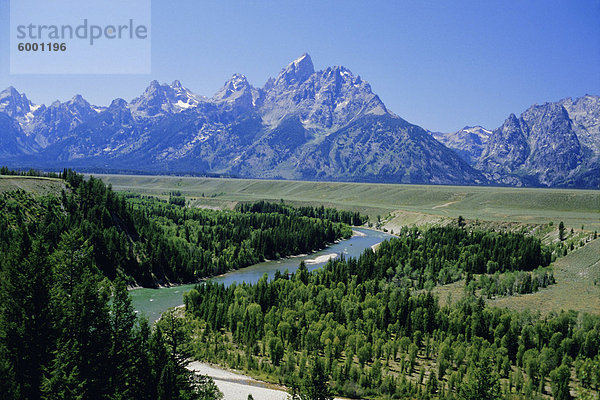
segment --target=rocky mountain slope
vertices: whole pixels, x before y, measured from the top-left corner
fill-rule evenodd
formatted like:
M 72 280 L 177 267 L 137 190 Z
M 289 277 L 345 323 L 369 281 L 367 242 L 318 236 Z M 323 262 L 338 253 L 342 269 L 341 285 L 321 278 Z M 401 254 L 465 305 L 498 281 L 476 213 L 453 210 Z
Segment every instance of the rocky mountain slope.
M 431 132 L 434 138 L 448 147 L 454 150 L 457 154 L 471 165 L 474 165 L 481 155 L 487 143 L 492 132 L 480 126 L 467 126 L 456 132 L 447 134 L 436 132 Z
M 512 113 L 500 127 L 491 132 L 480 127 L 468 127 L 451 134 L 431 133 L 434 137 L 452 149 L 466 161 L 484 174 L 490 181 L 502 184 L 522 186 L 575 187 L 600 188 L 600 97 L 587 95 L 575 100 L 569 98 L 556 102 L 532 106 L 518 117 Z
M 565 101 L 561 105 L 570 121 L 548 122 L 547 116 L 528 116 L 522 121 L 512 119 L 493 133 L 480 127 L 466 128 L 452 135 L 433 134 L 406 121 L 389 111 L 367 82 L 344 67 L 338 66 L 316 71 L 309 55 L 305 54 L 292 62 L 261 88 L 253 87 L 242 74 L 234 74 L 212 98 L 196 95 L 176 81 L 169 85 L 153 81 L 143 94 L 130 101 L 116 99 L 107 107 L 94 106 L 78 95 L 68 102 L 56 102 L 48 106 L 34 104 L 12 87 L 0 93 L 0 163 L 17 167 L 62 168 L 66 166 L 85 170 L 191 173 L 263 178 L 450 184 L 589 185 L 594 183 L 580 177 L 590 171 L 590 159 L 598 159 L 598 98 Z M 554 143 L 548 131 L 558 128 L 570 147 L 565 148 L 565 167 L 543 167 L 550 157 L 531 153 L 532 143 L 550 147 Z M 522 131 L 535 119 L 535 133 Z M 508 164 L 502 162 L 503 157 L 509 157 Z

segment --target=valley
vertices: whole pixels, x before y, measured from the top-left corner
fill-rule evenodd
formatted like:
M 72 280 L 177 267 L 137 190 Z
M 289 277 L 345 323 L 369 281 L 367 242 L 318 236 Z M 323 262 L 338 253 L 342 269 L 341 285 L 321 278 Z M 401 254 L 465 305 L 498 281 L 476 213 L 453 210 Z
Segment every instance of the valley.
M 445 392 L 466 395 L 481 385 L 487 394 L 503 393 L 514 399 L 551 396 L 560 381 L 575 395 L 593 394 L 597 382 L 586 378 L 596 367 L 599 286 L 597 225 L 599 193 L 589 190 L 438 186 L 115 175 L 82 176 L 66 169 L 60 174 L 49 176 L 1 176 L 0 181 L 1 233 L 5 301 L 10 300 L 15 310 L 26 306 L 27 292 L 51 298 L 49 305 L 30 311 L 36 315 L 51 306 L 61 316 L 74 307 L 84 313 L 88 305 L 63 303 L 56 294 L 70 290 L 59 277 L 66 273 L 77 274 L 75 290 L 87 290 L 87 300 L 108 311 L 108 289 L 117 299 L 105 329 L 101 315 L 87 322 L 107 332 L 107 340 L 118 340 L 118 316 L 128 316 L 131 337 L 141 341 L 149 328 L 151 341 L 163 340 L 174 358 L 168 364 L 152 364 L 151 377 L 175 367 L 181 390 L 191 383 L 187 360 L 194 359 L 214 365 L 194 364 L 214 376 L 218 385 L 203 377 L 202 390 L 255 390 L 240 384 L 245 378 L 214 370 L 216 365 L 301 392 L 320 389 L 337 396 L 383 399 L 392 396 L 443 398 Z M 49 282 L 20 289 L 16 281 L 37 279 L 35 263 L 47 266 Z M 122 378 L 151 392 L 166 387 L 129 372 Z M 154 286 L 199 281 L 203 283 L 154 289 L 135 289 L 124 294 L 125 284 Z M 2 321 L 16 321 L 8 309 L 0 310 L 0 329 L 11 335 L 19 334 Z M 147 361 L 159 354 L 162 344 L 135 356 Z M 98 365 L 110 366 L 117 361 L 100 354 L 93 356 Z M 76 255 L 85 259 L 82 271 L 69 261 Z M 60 333 L 67 322 L 61 319 L 48 321 Z M 47 393 L 49 386 L 28 386 L 29 391 Z M 88 382 L 102 388 L 103 382 L 89 375 Z M 533 339 L 533 328 L 548 333 Z M 144 315 L 154 324 L 145 329 Z M 54 342 L 71 334 L 64 330 Z M 482 373 L 492 378 L 483 384 Z M 27 232 L 37 232 L 31 242 Z M 564 380 L 566 370 L 574 377 Z M 60 354 L 71 354 L 61 347 Z
M 131 1 L 13 0 L 0 6 L 6 57 L 0 77 L 0 400 L 600 400 L 600 23 L 600 0 L 500 2 L 295 1 Z
M 192 205 L 201 207 L 232 208 L 237 202 L 262 200 L 277 201 L 283 199 L 297 205 L 322 205 L 360 212 L 375 220 L 378 214 L 382 219 L 390 214 L 390 219 L 386 221 L 392 229 L 405 225 L 437 223 L 460 216 L 472 220 L 542 224 L 563 221 L 569 228 L 580 229 L 583 224 L 585 231 L 600 230 L 600 192 L 594 190 L 541 189 L 465 186 L 376 184 L 354 183 L 212 178 L 136 175 L 113 175 L 93 174 L 118 191 L 140 193 L 165 197 L 172 190 L 180 190 Z

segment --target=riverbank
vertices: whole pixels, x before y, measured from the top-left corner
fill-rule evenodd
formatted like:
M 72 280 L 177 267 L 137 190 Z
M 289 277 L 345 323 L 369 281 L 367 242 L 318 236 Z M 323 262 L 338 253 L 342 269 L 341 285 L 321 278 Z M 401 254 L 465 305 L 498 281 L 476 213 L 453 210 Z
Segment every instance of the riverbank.
M 258 282 L 266 273 L 270 280 L 275 276 L 276 271 L 294 273 L 303 260 L 309 271 L 322 267 L 331 258 L 334 253 L 339 256 L 350 257 L 359 257 L 363 251 L 374 245 L 392 237 L 392 235 L 371 229 L 359 227 L 353 227 L 354 234 L 351 238 L 332 244 L 324 249 L 311 254 L 294 256 L 271 261 L 267 261 L 229 272 L 220 276 L 210 278 L 211 281 L 229 286 L 235 282 L 239 283 L 244 282 L 250 284 Z M 130 291 L 134 308 L 142 315 L 147 316 L 150 322 L 156 321 L 165 310 L 183 304 L 183 294 L 195 287 L 197 283 L 179 285 L 174 284 L 158 289 L 137 288 Z M 305 262 L 312 259 L 312 262 Z
M 327 254 L 319 256 L 313 259 L 308 259 L 304 261 L 307 264 L 314 264 L 325 263 L 331 259 L 334 259 L 338 257 L 338 253 L 329 253 L 331 254 Z
M 187 368 L 197 374 L 206 375 L 212 378 L 215 383 L 224 396 L 222 400 L 247 400 L 249 393 L 256 400 L 287 400 L 289 395 L 286 387 L 258 380 L 247 375 L 234 371 L 226 370 L 218 366 L 198 361 L 194 361 L 189 364 Z M 344 398 L 335 397 L 334 400 L 349 400 Z
M 284 387 L 260 381 L 246 375 L 230 371 L 203 362 L 195 361 L 189 364 L 188 369 L 198 374 L 206 375 L 212 378 L 215 383 L 224 396 L 224 400 L 247 400 L 249 393 L 257 400 L 283 400 L 287 399 L 288 395 Z
M 138 284 L 131 284 L 127 286 L 127 291 L 132 291 L 142 289 L 149 289 L 153 290 L 158 289 L 172 288 L 182 286 L 194 285 L 213 279 L 223 278 L 232 273 L 246 269 L 252 268 L 253 266 L 260 265 L 264 263 L 280 263 L 283 261 L 287 261 L 302 258 L 306 258 L 312 255 L 323 252 L 335 245 L 348 241 L 354 238 L 367 237 L 368 235 L 362 232 L 358 231 L 353 226 L 352 234 L 349 238 L 336 240 L 332 243 L 328 243 L 323 249 L 314 250 L 309 253 L 305 253 L 286 256 L 271 260 L 270 259 L 266 259 L 258 263 L 254 264 L 235 270 L 230 270 L 221 274 L 198 279 L 196 281 L 183 283 L 158 283 L 153 287 L 145 287 Z M 308 264 L 324 264 L 331 258 L 335 258 L 339 256 L 338 252 L 324 255 L 320 255 L 313 259 L 304 260 Z M 361 229 L 370 229 L 368 228 L 359 228 Z

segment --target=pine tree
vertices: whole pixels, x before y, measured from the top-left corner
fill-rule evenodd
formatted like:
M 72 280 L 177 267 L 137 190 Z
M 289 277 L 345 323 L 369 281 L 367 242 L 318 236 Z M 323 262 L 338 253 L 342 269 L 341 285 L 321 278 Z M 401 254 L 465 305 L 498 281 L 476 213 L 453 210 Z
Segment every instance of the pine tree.
M 496 400 L 501 398 L 499 379 L 493 367 L 492 361 L 488 359 L 482 359 L 480 363 L 474 367 L 474 370 L 467 381 L 463 383 L 459 392 L 459 398 L 463 400 Z
M 302 384 L 302 388 L 300 396 L 300 400 L 332 400 L 333 398 L 330 392 L 327 375 L 320 359 L 316 358 L 313 362 L 312 368 L 309 374 L 307 374 Z
M 14 390 L 15 397 L 26 399 L 39 399 L 44 366 L 49 362 L 53 337 L 52 324 L 52 314 L 49 309 L 50 285 L 51 279 L 50 270 L 47 260 L 47 251 L 39 238 L 33 241 L 30 248 L 23 248 L 24 243 L 20 241 L 14 242 L 9 253 L 8 261 L 3 269 L 0 288 L 0 364 L 0 378 L 6 379 L 0 386 L 9 393 Z M 26 259 L 20 260 L 23 249 L 29 253 Z
M 59 246 L 50 259 L 54 262 L 54 275 L 55 283 L 52 289 L 51 303 L 57 316 L 58 335 L 53 360 L 48 369 L 48 375 L 43 384 L 43 389 L 48 398 L 98 398 L 110 394 L 109 381 L 111 366 L 109 357 L 111 342 L 111 335 L 108 304 L 109 300 L 109 289 L 102 285 L 94 271 L 91 249 L 77 232 L 73 231 L 63 234 Z
M 427 392 L 430 394 L 434 394 L 437 393 L 438 389 L 438 380 L 435 371 L 431 370 L 430 373 L 429 378 L 426 385 Z
M 179 392 L 177 383 L 177 379 L 175 371 L 175 367 L 170 359 L 161 372 L 160 379 L 158 385 L 158 395 L 157 400 L 174 400 L 179 398 Z
M 136 317 L 135 312 L 131 304 L 131 300 L 127 292 L 125 281 L 120 276 L 113 284 L 113 291 L 110 317 L 111 333 L 110 361 L 112 366 L 110 379 L 111 381 L 111 392 L 116 393 L 123 399 L 133 399 L 140 394 L 133 391 L 138 389 L 135 384 L 136 379 L 135 375 L 136 361 L 136 357 L 143 356 L 136 353 L 136 347 L 141 344 L 137 342 L 135 329 Z
M 565 239 L 565 227 L 563 222 L 561 221 L 560 220 L 559 227 L 559 239 L 560 241 L 564 241 Z

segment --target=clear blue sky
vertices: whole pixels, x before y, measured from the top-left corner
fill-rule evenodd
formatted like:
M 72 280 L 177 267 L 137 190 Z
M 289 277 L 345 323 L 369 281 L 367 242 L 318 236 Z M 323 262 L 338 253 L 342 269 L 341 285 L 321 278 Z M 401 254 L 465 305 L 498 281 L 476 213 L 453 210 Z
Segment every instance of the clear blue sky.
M 367 81 L 391 110 L 411 122 L 432 130 L 453 131 L 467 125 L 479 124 L 489 128 L 498 127 L 511 112 L 519 114 L 532 104 L 591 94 L 600 95 L 600 0 L 588 1 L 385 1 L 264 1 L 252 0 L 234 1 L 202 0 L 152 1 L 152 73 L 148 75 L 9 75 L 8 0 L 0 0 L 0 87 L 14 86 L 36 103 L 49 103 L 56 99 L 64 101 L 79 93 L 94 104 L 105 105 L 118 96 L 129 100 L 141 93 L 152 79 L 168 83 L 176 79 L 198 94 L 212 96 L 234 72 L 244 73 L 252 84 L 259 87 L 289 62 L 304 52 L 310 53 L 317 70 L 334 65 L 344 65 Z

